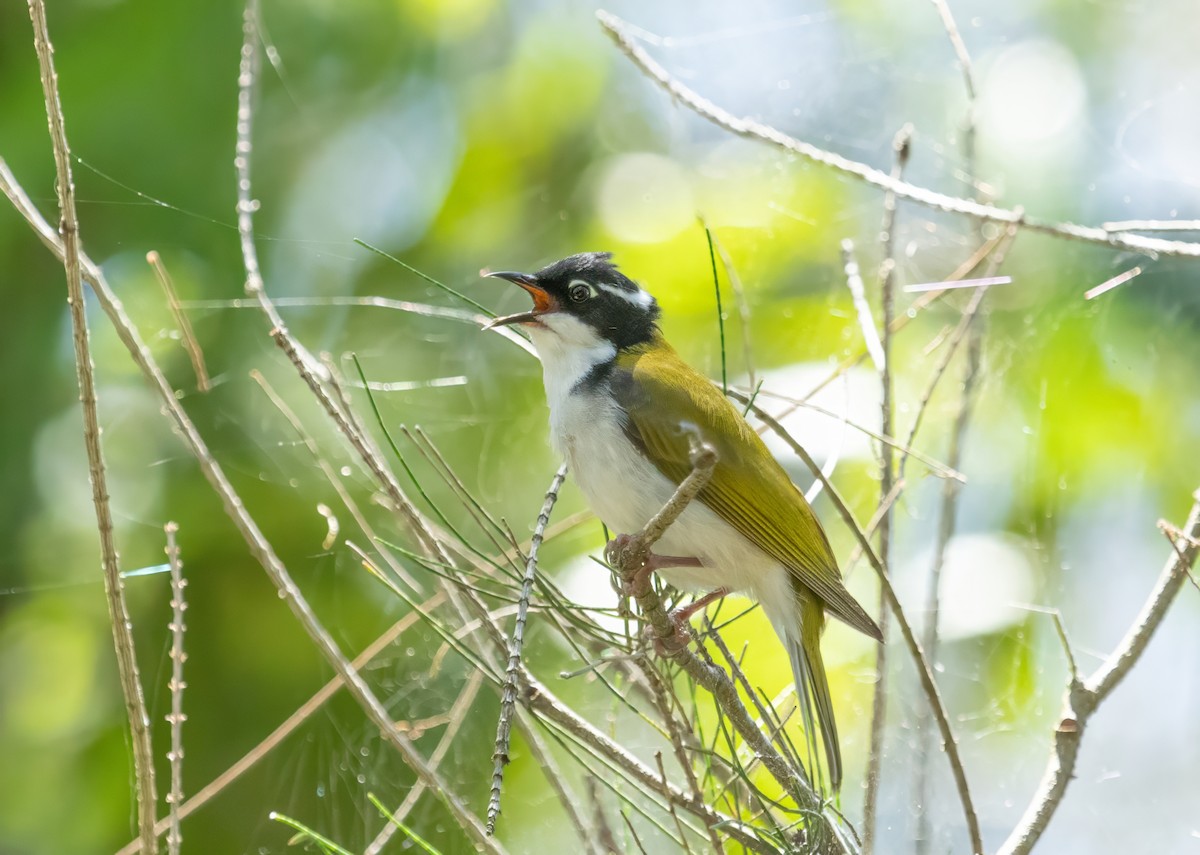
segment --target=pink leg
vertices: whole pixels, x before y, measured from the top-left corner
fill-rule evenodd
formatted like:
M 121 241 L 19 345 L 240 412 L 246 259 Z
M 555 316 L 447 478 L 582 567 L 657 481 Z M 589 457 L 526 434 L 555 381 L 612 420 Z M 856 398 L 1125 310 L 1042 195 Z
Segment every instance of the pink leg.
M 647 581 L 649 574 L 661 569 L 675 567 L 700 567 L 703 563 L 696 557 L 658 555 L 651 553 L 646 558 L 645 562 L 634 572 L 632 581 L 624 586 L 626 595 L 630 595 Z M 618 534 L 606 545 L 605 552 L 606 561 L 614 565 L 633 539 L 632 535 Z
M 686 606 L 674 610 L 671 615 L 677 624 L 687 624 L 694 615 L 704 609 L 712 603 L 726 596 L 731 592 L 725 588 L 718 588 Z

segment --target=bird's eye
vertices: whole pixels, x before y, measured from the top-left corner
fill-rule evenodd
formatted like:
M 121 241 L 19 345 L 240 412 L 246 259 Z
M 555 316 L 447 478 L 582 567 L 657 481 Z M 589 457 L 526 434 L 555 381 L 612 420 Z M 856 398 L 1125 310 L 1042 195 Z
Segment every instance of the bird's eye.
M 573 303 L 583 303 L 594 294 L 594 289 L 588 284 L 580 280 L 577 280 L 571 283 L 567 294 Z

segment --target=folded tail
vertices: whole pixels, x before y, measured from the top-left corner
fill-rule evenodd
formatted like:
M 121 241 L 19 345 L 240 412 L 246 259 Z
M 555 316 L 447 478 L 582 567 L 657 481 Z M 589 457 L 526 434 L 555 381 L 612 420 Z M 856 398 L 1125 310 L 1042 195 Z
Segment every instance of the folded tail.
M 823 753 L 830 792 L 839 791 L 842 782 L 843 772 L 838 734 L 827 677 L 819 646 L 820 637 L 824 622 L 824 613 L 818 601 L 810 596 L 798 598 L 794 608 L 782 608 L 777 604 L 762 604 L 788 653 L 792 668 L 796 694 L 810 754 L 810 775 L 820 787 L 824 781 L 817 756 L 819 751 Z

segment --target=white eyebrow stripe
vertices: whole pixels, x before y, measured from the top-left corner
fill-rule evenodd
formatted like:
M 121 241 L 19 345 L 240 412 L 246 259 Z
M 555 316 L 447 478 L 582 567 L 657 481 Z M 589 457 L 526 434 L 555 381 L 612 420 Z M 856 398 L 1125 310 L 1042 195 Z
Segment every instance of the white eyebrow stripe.
M 598 283 L 598 287 L 605 291 L 621 298 L 643 309 L 648 309 L 652 303 L 653 299 L 649 293 L 641 289 L 631 292 L 613 285 L 605 283 Z

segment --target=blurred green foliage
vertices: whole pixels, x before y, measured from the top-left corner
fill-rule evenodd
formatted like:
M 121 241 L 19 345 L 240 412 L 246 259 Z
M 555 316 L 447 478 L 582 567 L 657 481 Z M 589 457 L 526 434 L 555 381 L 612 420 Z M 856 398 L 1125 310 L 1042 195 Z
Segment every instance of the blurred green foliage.
M 714 129 L 669 102 L 602 37 L 588 5 L 489 0 L 265 3 L 254 165 L 259 245 L 271 294 L 314 298 L 314 305 L 286 310 L 291 329 L 314 350 L 358 354 L 371 381 L 413 385 L 378 395 L 388 425 L 421 424 L 488 509 L 526 533 L 557 463 L 543 440 L 545 413 L 537 365 L 513 347 L 468 325 L 384 310 L 320 304 L 321 297 L 377 295 L 451 306 L 451 297 L 353 243 L 362 237 L 503 312 L 523 298 L 477 278 L 480 267 L 531 268 L 577 250 L 607 249 L 661 300 L 668 338 L 712 377 L 721 363 L 702 215 L 734 259 L 752 317 L 747 329 L 725 291 L 730 379 L 744 381 L 744 340 L 770 390 L 799 396 L 862 342 L 837 253 L 841 238 L 854 238 L 870 289 L 877 288 L 879 194 Z M 247 373 L 256 366 L 291 404 L 366 506 L 370 483 L 272 344 L 256 311 L 234 307 L 244 281 L 234 221 L 233 141 L 241 7 L 233 3 L 80 2 L 50 3 L 49 16 L 76 173 L 83 243 L 121 295 L 214 452 L 343 649 L 357 652 L 404 611 L 328 533 L 317 503 L 340 507 L 308 452 Z M 1131 618 L 1166 550 L 1153 522 L 1182 516 L 1200 472 L 1200 307 L 1194 263 L 1141 259 L 1022 233 L 1004 269 L 1015 281 L 988 296 L 983 378 L 966 452 L 959 530 L 1013 539 L 1027 560 L 1012 572 L 1025 601 L 1061 607 L 1081 650 L 1108 650 Z M 60 266 L 5 204 L 0 216 L 0 660 L 0 853 L 112 852 L 133 837 L 131 766 L 99 570 Z M 90 312 L 107 457 L 124 570 L 161 565 L 164 522 L 176 519 L 189 582 L 185 792 L 191 795 L 276 727 L 330 675 L 249 554 L 102 315 Z M 891 136 L 904 120 L 917 122 L 912 179 L 964 194 L 959 73 L 932 8 L 836 1 L 797 12 L 785 3 L 616 5 L 613 10 L 675 40 L 650 46 L 677 73 L 724 105 L 886 169 Z M 953 4 L 974 56 L 990 122 L 1005 120 L 989 71 L 1010 43 L 1059 41 L 1071 52 L 1088 97 L 1068 133 L 1031 144 L 980 137 L 980 178 L 1037 214 L 1085 220 L 1198 215 L 1195 175 L 1179 173 L 1172 145 L 1187 116 L 1175 103 L 1174 80 L 1194 96 L 1200 67 L 1157 22 L 1193 13 L 1186 0 L 1115 8 L 1065 0 L 996 10 L 980 2 Z M 1125 838 L 1156 852 L 1188 851 L 1182 805 L 1196 805 L 1200 657 L 1194 591 L 1186 591 L 1175 615 L 1111 715 L 1127 723 L 1091 735 L 1084 771 L 1045 845 L 1053 852 L 1117 851 Z M 358 852 L 383 824 L 367 793 L 398 805 L 414 778 L 341 696 L 184 827 L 185 852 L 284 852 L 290 832 L 267 817 L 280 810 Z M 991 845 L 1015 822 L 1042 764 L 1064 675 L 1048 622 L 1021 611 L 946 641 L 942 669 Z M 0 153 L 53 222 L 54 177 L 35 57 L 21 3 L 0 7 Z M 367 673 L 399 721 L 443 715 L 467 676 L 464 662 L 440 656 L 437 636 L 418 625 Z M 838 626 L 826 638 L 851 778 L 844 806 L 856 818 L 871 696 L 871 647 Z M 950 273 L 976 246 L 976 225 L 902 203 L 897 234 L 899 284 L 934 281 Z M 169 590 L 163 574 L 127 582 L 165 789 Z M 571 846 L 571 832 L 518 742 L 508 778 L 501 838 L 516 852 Z M 913 614 L 919 616 L 942 485 L 911 463 L 894 562 Z M 887 739 L 884 839 L 906 851 L 911 722 L 919 707 L 907 663 L 893 660 L 901 685 Z M 958 293 L 919 317 L 894 343 L 901 437 L 941 351 L 928 347 L 966 304 Z M 442 770 L 483 813 L 497 701 L 485 688 Z M 195 324 L 216 387 L 200 395 L 144 253 L 161 253 Z M 785 656 L 757 615 L 727 630 L 731 648 L 754 641 L 746 673 L 772 693 L 790 681 Z M 862 520 L 877 501 L 877 468 L 867 443 L 851 439 L 836 478 Z M 578 581 L 603 537 L 592 521 L 547 544 L 545 570 Z M 934 398 L 916 446 L 943 459 L 962 380 L 957 360 Z M 439 804 L 425 797 L 408 824 L 446 853 L 467 847 Z M 821 400 L 869 425 L 878 421 L 866 368 Z M 957 847 L 960 818 L 936 759 L 938 841 Z M 581 667 L 575 655 L 540 637 L 534 620 L 530 656 L 546 674 Z M 588 678 L 555 685 L 589 715 L 620 714 Z M 1082 292 L 1138 262 L 1145 274 L 1091 303 Z M 802 441 L 837 446 L 838 423 L 814 416 Z M 440 506 L 457 507 L 410 445 L 405 448 Z M 823 501 L 818 505 L 840 556 L 853 545 Z M 1089 820 L 1115 804 L 1132 833 Z M 581 588 L 599 600 L 608 585 L 595 565 Z M 568 486 L 556 516 L 581 510 L 582 498 Z M 850 586 L 873 600 L 868 570 L 855 569 Z M 1002 572 L 964 563 L 965 585 Z M 1114 56 L 1129 73 L 1121 89 L 1104 70 Z M 1165 711 L 1163 685 L 1179 687 Z

